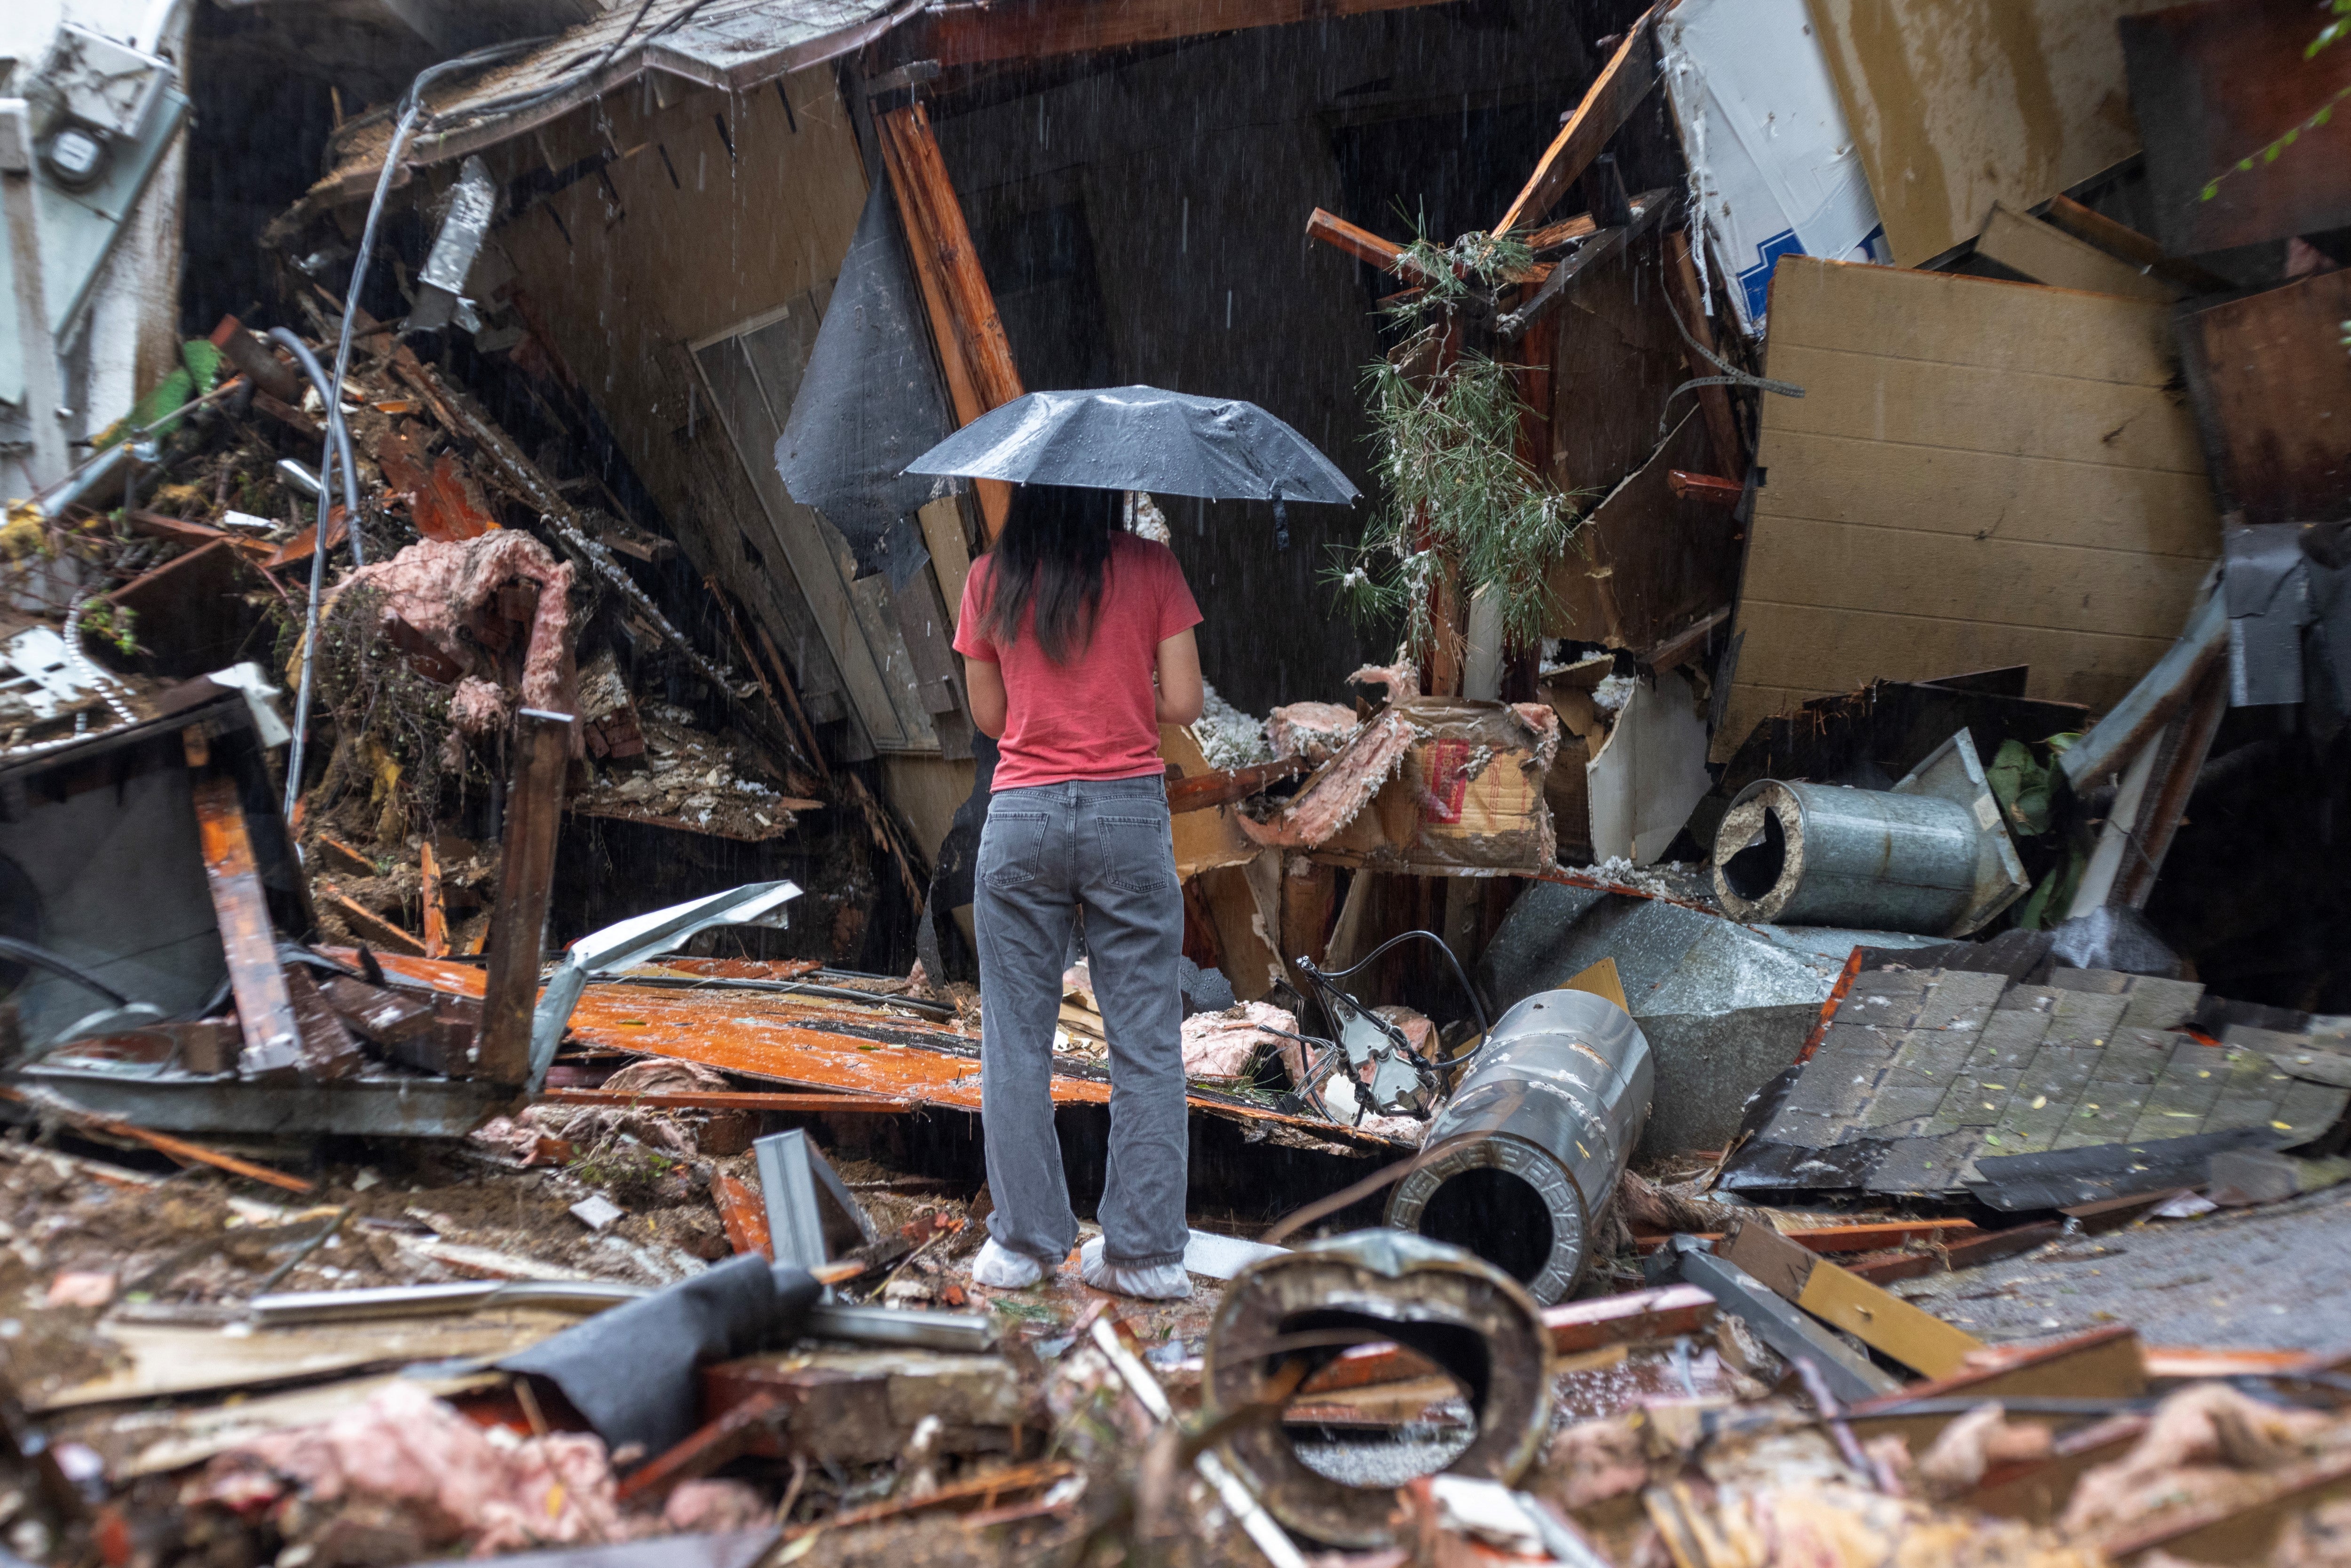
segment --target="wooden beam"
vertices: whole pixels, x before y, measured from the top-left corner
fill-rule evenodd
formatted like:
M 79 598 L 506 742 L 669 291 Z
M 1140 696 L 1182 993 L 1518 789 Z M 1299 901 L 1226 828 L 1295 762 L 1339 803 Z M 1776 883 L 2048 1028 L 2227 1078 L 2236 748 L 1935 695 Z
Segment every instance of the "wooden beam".
M 327 908 L 337 915 L 356 938 L 377 949 L 410 956 L 429 956 L 425 944 L 410 933 L 357 903 L 332 882 L 322 878 L 318 884 Z
M 1170 782 L 1165 786 L 1169 810 L 1173 815 L 1205 810 L 1243 800 L 1274 783 L 1309 771 L 1305 758 L 1295 757 L 1229 770 L 1214 771 Z
M 78 1129 L 141 1145 L 182 1163 L 206 1165 L 294 1193 L 307 1194 L 316 1190 L 312 1183 L 277 1170 L 248 1162 L 210 1148 L 118 1120 L 59 1106 L 47 1099 L 37 1101 L 15 1087 L 0 1085 L 0 1098 L 20 1104 L 36 1105 Z
M 1416 8 L 1444 0 L 1123 0 L 1114 5 L 1087 0 L 998 0 L 992 4 L 944 5 L 931 8 L 898 32 L 891 60 L 936 60 L 943 68 L 1013 61 L 1028 62 L 1253 28 Z
M 2189 259 L 2168 256 L 2158 241 L 2062 194 L 2053 199 L 2043 214 L 2047 221 L 2077 238 L 2194 293 L 2233 292 L 2237 285 Z
M 507 793 L 497 894 L 491 922 L 492 941 L 484 996 L 484 1019 L 476 1052 L 477 1076 L 492 1082 L 522 1084 L 528 1077 L 532 1017 L 538 997 L 543 932 L 551 886 L 564 778 L 575 719 L 525 707 L 517 715 L 514 737 L 515 775 Z
M 1023 394 L 1023 387 L 988 285 L 973 249 L 967 225 L 924 108 L 919 102 L 888 110 L 876 120 L 886 174 L 895 197 L 959 426 Z M 999 480 L 976 482 L 988 539 L 1001 532 L 1009 499 L 1009 486 Z
M 193 789 L 202 852 L 244 1040 L 238 1069 L 247 1078 L 294 1073 L 298 1064 L 300 1034 L 285 978 L 276 956 L 276 936 L 235 779 L 220 776 L 199 779 Z M 209 758 L 209 740 L 194 728 L 184 733 L 191 764 L 201 767 Z
M 1310 215 L 1305 231 L 1308 237 L 1315 239 L 1393 276 L 1433 282 L 1430 273 L 1408 261 L 1405 247 L 1317 206 Z
M 427 838 L 419 845 L 423 929 L 423 956 L 431 958 L 445 957 L 449 951 L 449 937 L 444 894 L 438 858 L 431 840 Z
M 1588 167 L 1655 84 L 1657 73 L 1652 19 L 1654 12 L 1646 12 L 1631 26 L 1622 42 L 1536 166 L 1528 182 L 1492 232 L 1508 233 L 1524 224 L 1539 223 Z
M 1719 376 L 1720 369 L 1703 356 L 1717 351 L 1703 290 L 1698 277 L 1687 232 L 1677 230 L 1667 235 L 1665 278 L 1672 307 L 1702 352 L 1685 350 L 1685 361 L 1693 380 Z M 1708 384 L 1695 390 L 1719 472 L 1729 476 L 1732 492 L 1729 501 L 1735 505 L 1746 476 L 1747 460 L 1726 386 Z
M 653 1109 L 804 1113 L 894 1113 L 915 1110 L 918 1102 L 906 1098 L 820 1092 L 698 1091 L 678 1092 L 643 1092 L 570 1088 L 548 1091 L 542 1098 L 548 1103 L 603 1105 Z M 877 1002 L 891 998 L 877 995 Z

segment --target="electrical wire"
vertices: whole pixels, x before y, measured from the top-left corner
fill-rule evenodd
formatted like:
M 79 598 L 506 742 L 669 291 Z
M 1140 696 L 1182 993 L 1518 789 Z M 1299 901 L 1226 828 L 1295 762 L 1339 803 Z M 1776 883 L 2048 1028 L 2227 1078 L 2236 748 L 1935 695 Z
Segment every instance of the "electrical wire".
M 126 1008 L 133 1004 L 126 995 L 54 952 L 32 943 L 11 937 L 0 936 L 0 957 L 44 969 L 77 984 L 103 997 L 118 1008 Z
M 1348 967 L 1333 971 L 1314 968 L 1310 972 L 1325 981 L 1337 981 L 1357 973 L 1405 941 L 1418 938 L 1433 944 L 1444 954 L 1461 989 L 1468 998 L 1478 1021 L 1481 1044 L 1476 1049 L 1482 1050 L 1484 1038 L 1490 1034 L 1490 1021 L 1482 998 L 1448 945 L 1437 933 L 1416 928 L 1395 936 Z M 1453 1066 L 1468 1061 L 1477 1053 L 1473 1052 L 1442 1062 L 1440 1066 Z

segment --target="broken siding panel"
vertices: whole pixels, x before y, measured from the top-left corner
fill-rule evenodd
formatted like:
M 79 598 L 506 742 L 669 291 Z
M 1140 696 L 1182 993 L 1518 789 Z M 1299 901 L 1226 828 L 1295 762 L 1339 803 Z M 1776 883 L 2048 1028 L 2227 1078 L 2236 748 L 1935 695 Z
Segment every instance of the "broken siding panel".
M 1907 451 L 1904 461 L 1870 461 L 1869 453 L 1879 444 L 1865 436 L 1774 429 L 1770 485 L 1802 498 L 1805 514 L 1825 522 L 1876 523 L 1896 517 L 1915 529 L 1972 537 L 1991 525 L 2003 539 L 2100 549 L 2136 532 L 2150 552 L 2209 559 L 2213 548 L 2212 488 L 2202 474 L 2126 469 L 1991 451 L 1921 445 Z
M 2078 184 L 2137 152 L 2140 141 L 2128 99 L 2116 18 L 2169 5 L 2170 0 L 1807 0 L 1897 266 L 1914 267 L 1977 235 L 1996 201 L 2024 209 Z
M 486 154 L 504 183 L 619 153 L 598 172 L 521 209 L 495 233 L 561 361 L 590 398 L 695 566 L 748 607 L 789 660 L 814 721 L 844 717 L 843 678 L 775 549 L 762 546 L 760 564 L 747 559 L 742 540 L 768 531 L 747 472 L 732 451 L 687 346 L 829 283 L 852 235 L 866 187 L 848 114 L 829 72 L 806 72 L 739 97 L 701 89 L 605 97 L 593 118 L 574 115 Z M 740 162 L 730 157 L 716 118 L 722 116 Z M 582 259 L 592 237 L 597 264 Z
M 909 749 L 912 737 L 892 691 L 894 685 L 869 639 L 860 612 L 820 521 L 789 497 L 769 457 L 780 427 L 739 338 L 727 338 L 697 348 L 695 357 L 722 424 L 726 429 L 765 513 L 768 542 L 779 553 L 816 617 L 819 628 L 843 677 L 850 699 L 873 744 L 882 750 Z
M 793 500 L 781 482 L 774 455 L 807 366 L 831 293 L 829 285 L 801 297 L 736 340 L 765 401 L 766 421 L 752 409 L 735 429 L 738 449 L 780 533 L 789 540 L 804 534 L 813 538 L 847 589 L 863 642 L 878 671 L 904 746 L 918 750 L 936 749 L 937 738 L 919 691 L 920 674 L 899 630 L 885 580 L 878 575 L 861 579 L 855 554 L 844 537 L 818 512 Z M 836 659 L 853 660 L 853 653 L 836 647 Z M 762 432 L 755 442 L 748 432 L 756 424 Z
M 2120 698 L 2179 633 L 2199 579 L 2219 549 L 2217 522 L 2191 422 L 2177 393 L 2167 308 L 2159 304 L 2022 285 L 1788 257 L 1775 281 L 1770 374 L 1805 386 L 1804 399 L 1765 398 L 1761 460 L 1770 472 L 1758 501 L 1738 622 L 1744 640 L 1715 755 L 1724 760 L 1762 716 L 1876 679 L 1928 679 L 1957 670 L 2030 664 L 2030 695 L 2105 708 Z

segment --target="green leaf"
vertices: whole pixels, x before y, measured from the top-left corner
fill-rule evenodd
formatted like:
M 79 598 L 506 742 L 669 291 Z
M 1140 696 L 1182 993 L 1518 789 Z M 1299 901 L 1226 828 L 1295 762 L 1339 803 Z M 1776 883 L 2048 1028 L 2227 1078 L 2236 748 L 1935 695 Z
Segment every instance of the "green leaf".
M 2202 188 L 2199 199 L 2207 202 L 2212 201 L 2217 195 L 2219 188 L 2218 181 L 2207 183 Z

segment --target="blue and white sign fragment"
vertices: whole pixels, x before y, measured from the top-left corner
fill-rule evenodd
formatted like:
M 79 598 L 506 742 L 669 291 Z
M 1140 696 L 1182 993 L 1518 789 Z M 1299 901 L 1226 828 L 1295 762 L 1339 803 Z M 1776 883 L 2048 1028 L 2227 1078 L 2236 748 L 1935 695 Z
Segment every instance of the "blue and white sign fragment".
M 1792 253 L 1882 264 L 1891 259 L 1871 193 L 1823 52 L 1802 0 L 1681 0 L 1656 24 L 1665 79 L 1691 172 L 1693 203 L 1703 216 L 1713 257 L 1734 272 L 1736 287 L 1728 290 L 1749 335 L 1762 331 L 1772 268 L 1781 256 Z

